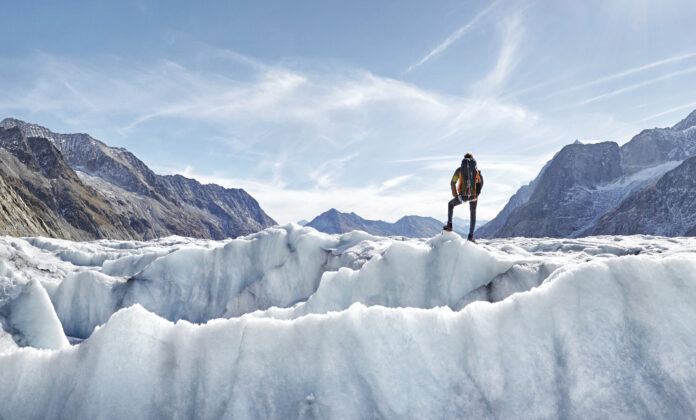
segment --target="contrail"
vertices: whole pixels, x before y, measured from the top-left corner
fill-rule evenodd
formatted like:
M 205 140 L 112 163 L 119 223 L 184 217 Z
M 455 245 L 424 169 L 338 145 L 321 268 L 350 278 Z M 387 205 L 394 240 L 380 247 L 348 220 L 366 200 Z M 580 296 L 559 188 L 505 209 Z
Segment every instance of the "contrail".
M 481 19 L 487 15 L 501 0 L 496 0 L 485 9 L 477 14 L 472 20 L 453 33 L 444 41 L 437 46 L 418 62 L 407 69 L 406 74 L 430 60 L 431 58 L 447 49 L 451 44 L 457 40 L 463 35 Z
M 653 68 L 672 63 L 684 60 L 689 58 L 696 57 L 696 52 L 685 54 L 664 59 L 653 62 L 637 67 L 633 68 L 595 80 L 571 87 L 552 93 L 546 97 L 547 99 L 558 95 L 578 90 L 600 84 L 609 81 L 617 79 Z
M 653 84 L 660 81 L 669 79 L 686 74 L 696 72 L 696 67 L 692 67 L 686 69 L 667 74 L 632 85 L 622 88 L 603 94 L 587 99 L 576 104 L 577 106 L 581 106 L 604 99 L 610 97 L 616 96 L 625 92 Z
M 674 112 L 679 111 L 686 109 L 692 109 L 696 106 L 696 102 L 692 102 L 684 105 L 679 106 L 657 114 L 651 115 L 640 120 L 639 121 L 639 122 L 643 122 L 647 121 L 666 115 L 670 114 Z

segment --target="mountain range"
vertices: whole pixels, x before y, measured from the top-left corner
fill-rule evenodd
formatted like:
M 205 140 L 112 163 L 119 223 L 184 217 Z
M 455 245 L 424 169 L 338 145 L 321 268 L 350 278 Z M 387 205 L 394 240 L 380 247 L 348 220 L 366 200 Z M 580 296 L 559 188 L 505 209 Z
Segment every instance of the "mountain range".
M 368 233 L 379 236 L 430 237 L 442 231 L 443 223 L 433 218 L 417 216 L 406 216 L 393 223 L 377 220 L 369 220 L 361 217 L 354 213 L 344 213 L 332 208 L 316 217 L 305 226 L 314 228 L 322 232 L 332 234 L 339 234 L 349 232 L 355 230 L 361 230 Z
M 696 206 L 693 201 L 696 196 L 696 110 L 673 127 L 644 130 L 622 146 L 614 142 L 584 144 L 577 141 L 561 149 L 542 169 L 537 177 L 529 184 L 520 188 L 498 215 L 478 231 L 478 235 L 485 237 L 574 237 L 609 234 L 613 235 L 646 234 L 673 236 L 696 235 Z
M 354 213 L 344 213 L 332 208 L 316 217 L 310 222 L 303 225 L 312 227 L 322 232 L 332 234 L 343 234 L 357 229 L 378 236 L 401 236 L 413 238 L 422 238 L 431 237 L 442 232 L 443 222 L 431 217 L 413 216 L 405 216 L 393 223 L 377 220 L 371 220 L 365 219 Z M 454 230 L 461 235 L 468 235 L 469 222 L 456 217 L 453 219 L 454 225 Z
M 9 118 L 0 122 L 0 192 L 5 198 L 0 207 L 0 234 L 27 236 L 46 236 L 77 240 L 88 240 L 101 238 L 118 239 L 150 239 L 172 235 L 217 239 L 238 236 L 256 232 L 276 223 L 263 211 L 256 200 L 242 189 L 224 188 L 214 184 L 202 185 L 198 181 L 178 175 L 157 175 L 127 149 L 110 147 L 87 134 L 59 134 L 37 125 Z
M 146 240 L 171 235 L 218 239 L 249 234 L 276 224 L 243 189 L 224 188 L 213 184 L 205 185 L 180 175 L 157 175 L 127 149 L 111 147 L 87 134 L 59 134 L 37 125 L 10 118 L 0 121 L 0 233 L 18 236 L 46 236 L 76 240 L 88 240 L 101 238 Z M 620 147 L 615 141 L 585 144 L 577 141 L 562 148 L 543 168 L 531 183 L 519 189 L 495 218 L 476 231 L 478 237 L 578 237 L 592 235 L 652 234 L 670 236 L 696 236 L 696 115 L 696 110 L 672 127 L 644 130 Z M 430 237 L 441 231 L 443 222 L 429 217 L 407 216 L 394 223 L 364 219 L 354 213 L 343 213 L 332 208 L 306 224 L 324 233 L 344 233 L 355 229 L 382 236 Z M 462 235 L 469 233 L 466 218 L 455 219 L 455 230 Z

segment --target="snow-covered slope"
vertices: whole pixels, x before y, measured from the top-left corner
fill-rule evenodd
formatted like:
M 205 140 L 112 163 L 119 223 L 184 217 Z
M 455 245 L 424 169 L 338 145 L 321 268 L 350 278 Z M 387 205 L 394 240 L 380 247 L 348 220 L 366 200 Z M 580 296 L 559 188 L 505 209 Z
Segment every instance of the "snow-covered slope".
M 46 238 L 0 238 L 0 418 L 462 418 L 690 418 L 696 415 L 696 239 L 640 236 L 572 239 L 507 239 L 472 244 L 449 232 L 427 239 L 388 239 L 357 232 L 331 236 L 290 224 L 242 238 L 217 242 L 174 237 L 148 242 L 97 241 L 80 243 Z

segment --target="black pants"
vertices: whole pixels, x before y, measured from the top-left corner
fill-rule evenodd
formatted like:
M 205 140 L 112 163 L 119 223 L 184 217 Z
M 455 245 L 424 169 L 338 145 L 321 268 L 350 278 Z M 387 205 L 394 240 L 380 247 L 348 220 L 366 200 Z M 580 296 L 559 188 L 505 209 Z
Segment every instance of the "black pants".
M 476 218 L 476 214 L 477 200 L 472 200 L 474 201 L 469 201 L 470 213 L 470 223 L 469 236 L 473 236 L 475 228 Z M 448 204 L 448 224 L 452 224 L 453 211 L 454 207 L 464 202 L 459 199 L 461 198 L 453 198 Z

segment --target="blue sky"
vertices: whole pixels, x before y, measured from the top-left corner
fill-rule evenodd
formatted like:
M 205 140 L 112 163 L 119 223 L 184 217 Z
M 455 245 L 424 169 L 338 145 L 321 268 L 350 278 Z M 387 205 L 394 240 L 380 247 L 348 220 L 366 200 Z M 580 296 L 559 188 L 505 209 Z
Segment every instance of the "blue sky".
M 393 221 L 410 213 L 445 219 L 451 174 L 465 152 L 473 152 L 486 179 L 478 217 L 492 219 L 519 187 L 529 182 L 560 147 L 577 139 L 586 142 L 611 140 L 623 143 L 644 128 L 671 126 L 696 108 L 696 4 L 691 0 L 401 1 L 211 2 L 127 1 L 13 2 L 3 7 L 5 18 L 0 26 L 0 117 L 11 116 L 44 125 L 58 132 L 87 132 L 113 146 L 126 147 L 158 173 L 176 173 L 249 191 L 272 217 L 282 223 L 311 218 L 332 207 L 371 218 Z

